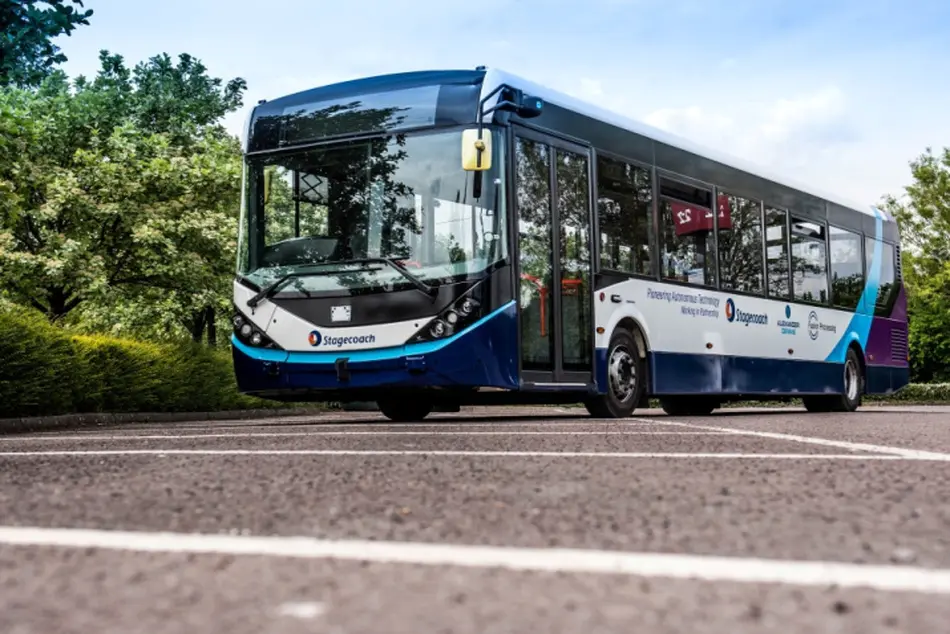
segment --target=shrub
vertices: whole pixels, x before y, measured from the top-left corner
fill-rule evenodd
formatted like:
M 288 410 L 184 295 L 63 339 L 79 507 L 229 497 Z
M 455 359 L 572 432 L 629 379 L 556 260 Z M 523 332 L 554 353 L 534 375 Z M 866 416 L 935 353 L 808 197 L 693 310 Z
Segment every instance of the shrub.
M 237 390 L 229 353 L 197 344 L 158 344 L 101 336 L 85 336 L 73 335 L 49 323 L 38 313 L 19 308 L 0 308 L 0 418 L 74 413 L 189 412 L 275 407 L 274 403 L 241 395 Z
M 892 395 L 882 396 L 875 395 L 866 397 L 866 400 L 874 402 L 913 403 L 933 404 L 944 403 L 950 403 L 950 383 L 911 383 Z

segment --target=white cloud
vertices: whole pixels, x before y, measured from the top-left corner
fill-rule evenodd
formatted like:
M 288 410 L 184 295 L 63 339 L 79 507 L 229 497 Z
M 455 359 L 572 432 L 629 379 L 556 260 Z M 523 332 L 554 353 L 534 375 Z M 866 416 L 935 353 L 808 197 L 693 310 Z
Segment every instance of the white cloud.
M 643 118 L 647 123 L 700 144 L 760 165 L 794 180 L 868 204 L 877 201 L 881 193 L 877 170 L 869 169 L 866 145 L 859 144 L 863 136 L 851 120 L 851 112 L 845 93 L 835 85 L 767 102 L 725 99 L 718 105 L 705 104 L 655 110 Z

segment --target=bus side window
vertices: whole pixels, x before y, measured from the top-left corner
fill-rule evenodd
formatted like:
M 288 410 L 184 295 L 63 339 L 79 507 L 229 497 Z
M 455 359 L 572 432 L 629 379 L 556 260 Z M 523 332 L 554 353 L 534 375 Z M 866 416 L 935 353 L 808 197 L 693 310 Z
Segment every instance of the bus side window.
M 829 246 L 831 266 L 832 303 L 835 307 L 851 310 L 857 309 L 864 286 L 864 269 L 862 257 L 861 235 L 831 226 Z
M 772 207 L 766 207 L 766 230 L 765 234 L 768 283 L 768 295 L 773 298 L 790 299 L 790 281 L 788 256 L 789 248 L 789 242 L 786 224 L 786 211 Z
M 718 196 L 719 218 L 718 241 L 720 274 L 723 289 L 759 294 L 764 293 L 764 272 L 762 246 L 762 202 L 722 193 Z
M 828 286 L 826 248 L 826 231 L 824 225 L 804 219 L 792 217 L 791 246 L 794 299 L 810 302 L 828 303 Z
M 660 210 L 661 214 L 660 249 L 662 278 L 696 285 L 712 287 L 716 286 L 713 212 L 711 191 L 661 177 L 661 193 Z
M 865 255 L 867 270 L 871 271 L 875 249 L 875 242 L 880 249 L 880 261 L 878 294 L 873 309 L 875 316 L 890 316 L 897 290 L 895 268 L 894 246 L 890 244 L 867 237 L 865 245 Z M 866 305 L 865 310 L 870 313 L 871 307 Z
M 651 173 L 648 169 L 603 156 L 597 156 L 597 170 L 598 218 L 601 265 L 603 269 L 635 274 L 652 276 L 654 272 L 652 257 L 653 228 L 652 207 L 653 198 Z

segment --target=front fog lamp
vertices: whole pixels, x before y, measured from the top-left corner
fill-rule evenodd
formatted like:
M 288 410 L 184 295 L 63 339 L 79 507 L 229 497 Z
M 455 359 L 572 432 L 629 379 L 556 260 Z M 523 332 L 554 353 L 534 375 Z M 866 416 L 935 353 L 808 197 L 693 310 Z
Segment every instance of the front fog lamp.
M 431 324 L 429 331 L 431 335 L 435 338 L 440 338 L 446 334 L 447 328 L 446 324 L 442 321 L 437 319 Z
M 426 326 L 422 326 L 416 334 L 410 338 L 408 342 L 421 342 L 437 340 L 444 341 L 461 333 L 474 325 L 482 314 L 482 307 L 480 302 L 468 294 L 458 298 L 449 305 Z

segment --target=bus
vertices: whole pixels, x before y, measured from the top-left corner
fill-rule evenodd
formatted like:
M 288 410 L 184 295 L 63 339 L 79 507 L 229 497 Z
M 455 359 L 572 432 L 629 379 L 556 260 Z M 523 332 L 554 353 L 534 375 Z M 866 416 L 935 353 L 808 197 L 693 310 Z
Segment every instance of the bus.
M 242 140 L 244 160 L 232 342 L 234 372 L 242 393 L 283 402 L 372 402 L 393 421 L 420 421 L 434 411 L 456 411 L 467 405 L 583 404 L 593 418 L 624 418 L 656 399 L 670 416 L 707 415 L 728 402 L 801 399 L 809 412 L 856 411 L 864 395 L 893 393 L 909 382 L 907 304 L 901 275 L 899 230 L 894 217 L 876 207 L 849 202 L 495 68 L 416 71 L 355 79 L 260 102 L 250 112 Z

